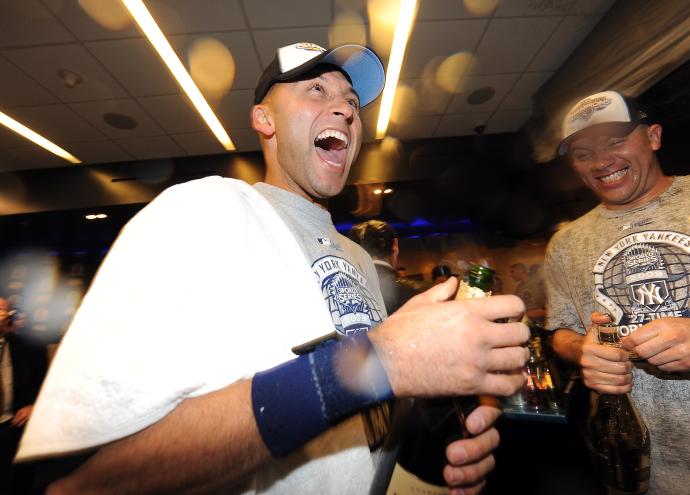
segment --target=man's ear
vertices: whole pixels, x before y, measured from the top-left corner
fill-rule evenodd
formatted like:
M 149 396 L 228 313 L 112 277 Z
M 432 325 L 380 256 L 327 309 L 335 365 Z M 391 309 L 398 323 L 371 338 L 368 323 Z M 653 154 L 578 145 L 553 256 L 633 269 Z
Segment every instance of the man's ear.
M 647 128 L 648 135 L 653 151 L 657 151 L 661 148 L 661 144 L 662 126 L 659 124 L 652 124 Z
M 251 115 L 252 128 L 267 138 L 271 137 L 275 132 L 270 110 L 267 106 L 261 104 L 252 106 Z

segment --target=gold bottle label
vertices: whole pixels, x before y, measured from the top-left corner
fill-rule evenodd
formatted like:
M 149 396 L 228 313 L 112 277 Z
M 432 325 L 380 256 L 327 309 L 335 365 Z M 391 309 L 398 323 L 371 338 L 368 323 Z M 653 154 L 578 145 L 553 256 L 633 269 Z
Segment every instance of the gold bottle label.
M 488 297 L 491 295 L 491 291 L 485 292 L 478 288 L 470 286 L 466 281 L 460 281 L 456 295 L 456 300 Z

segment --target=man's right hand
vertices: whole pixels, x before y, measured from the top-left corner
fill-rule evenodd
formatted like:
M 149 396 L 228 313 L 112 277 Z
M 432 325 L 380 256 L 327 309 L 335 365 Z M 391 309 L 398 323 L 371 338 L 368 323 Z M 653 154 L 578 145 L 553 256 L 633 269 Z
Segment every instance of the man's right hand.
M 458 301 L 453 300 L 458 284 L 457 279 L 451 278 L 412 299 L 369 335 L 386 370 L 395 395 L 399 397 L 414 396 L 472 395 L 479 394 L 508 396 L 520 389 L 526 378 L 521 370 L 529 356 L 528 350 L 523 346 L 529 338 L 529 329 L 523 323 L 495 323 L 495 319 L 520 318 L 525 309 L 521 299 L 508 295 Z
M 609 317 L 605 314 L 594 312 L 592 316 L 592 324 L 582 342 L 582 352 L 579 363 L 582 368 L 584 382 L 587 387 L 601 393 L 612 394 L 621 394 L 629 392 L 632 388 L 632 364 L 629 359 L 628 352 L 623 349 L 599 344 L 596 325 L 609 322 Z

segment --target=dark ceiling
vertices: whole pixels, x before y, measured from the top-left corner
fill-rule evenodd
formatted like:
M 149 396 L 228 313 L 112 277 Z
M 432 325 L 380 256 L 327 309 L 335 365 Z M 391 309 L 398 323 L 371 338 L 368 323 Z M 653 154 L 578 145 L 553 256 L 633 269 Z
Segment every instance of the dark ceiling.
M 521 133 L 470 136 L 402 142 L 393 161 L 386 185 L 394 189 L 394 193 L 373 198 L 370 185 L 348 185 L 342 194 L 330 202 L 334 223 L 344 232 L 354 223 L 374 217 L 382 218 L 394 224 L 403 236 L 422 236 L 463 231 L 479 232 L 489 245 L 509 245 L 520 238 L 548 237 L 558 222 L 575 218 L 594 206 L 597 200 L 582 184 L 562 159 L 543 164 L 532 162 L 529 141 Z M 69 209 L 0 217 L 0 232 L 3 250 L 30 245 L 39 245 L 59 252 L 106 251 L 121 228 L 145 203 L 140 203 L 84 209 Z M 665 173 L 683 175 L 690 172 L 687 147 L 687 136 L 690 129 L 690 61 L 660 81 L 639 98 L 642 103 L 654 109 L 664 127 L 664 145 L 659 154 Z M 154 186 L 159 189 L 203 175 L 214 174 L 227 175 L 227 158 L 206 157 L 200 170 L 197 165 L 191 173 L 183 158 L 152 162 L 153 175 L 157 167 L 176 170 Z M 366 174 L 366 144 L 360 160 L 352 172 L 353 181 Z M 84 215 L 103 211 L 110 216 L 104 220 L 86 221 Z M 261 173 L 260 156 L 252 156 L 255 175 Z M 47 177 L 45 187 L 54 187 Z M 120 172 L 120 181 L 129 179 Z

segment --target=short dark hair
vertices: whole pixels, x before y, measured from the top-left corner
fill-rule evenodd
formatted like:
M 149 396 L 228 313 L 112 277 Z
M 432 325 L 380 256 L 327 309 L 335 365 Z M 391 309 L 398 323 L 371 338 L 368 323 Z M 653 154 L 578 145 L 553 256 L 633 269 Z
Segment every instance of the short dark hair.
M 441 264 L 443 265 L 438 265 L 433 268 L 432 271 L 432 280 L 434 280 L 438 277 L 444 276 L 449 277 L 453 276 L 452 270 L 449 266 L 445 265 Z
M 393 254 L 394 241 L 398 236 L 394 228 L 384 221 L 378 220 L 371 220 L 369 221 L 360 223 L 352 227 L 348 233 L 348 237 L 360 245 L 374 258 L 383 259 L 389 257 Z

